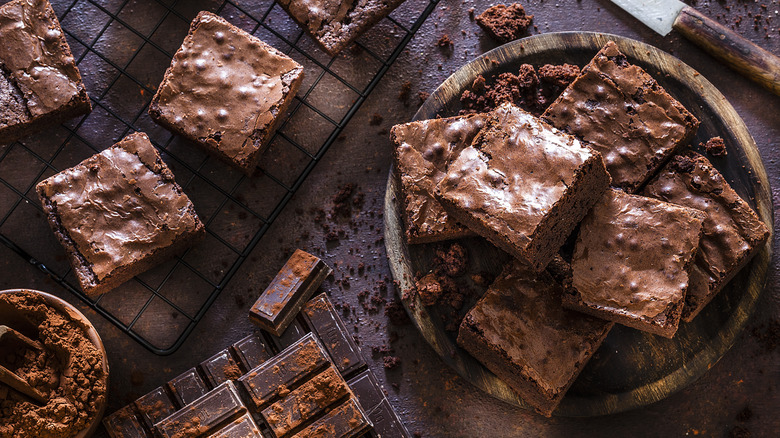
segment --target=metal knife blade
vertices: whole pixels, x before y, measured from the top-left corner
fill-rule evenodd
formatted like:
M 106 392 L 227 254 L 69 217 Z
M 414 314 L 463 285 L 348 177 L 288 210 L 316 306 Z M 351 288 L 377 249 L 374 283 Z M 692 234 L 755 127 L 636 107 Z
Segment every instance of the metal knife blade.
M 675 20 L 686 5 L 682 2 L 678 0 L 609 0 L 627 12 L 658 33 L 664 36 L 671 32 Z

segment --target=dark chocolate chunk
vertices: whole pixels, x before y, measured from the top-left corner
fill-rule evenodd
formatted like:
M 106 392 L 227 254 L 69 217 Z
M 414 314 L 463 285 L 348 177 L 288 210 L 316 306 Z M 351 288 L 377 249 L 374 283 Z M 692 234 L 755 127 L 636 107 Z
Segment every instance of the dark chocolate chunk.
M 167 383 L 168 388 L 173 396 L 179 407 L 183 407 L 199 398 L 209 391 L 205 383 L 198 374 L 195 368 L 192 368 Z
M 296 250 L 268 287 L 258 299 L 250 310 L 250 319 L 259 326 L 275 335 L 280 336 L 304 304 L 325 279 L 333 271 L 322 260 L 301 250 Z
M 163 387 L 159 387 L 135 401 L 135 407 L 138 413 L 140 413 L 143 421 L 150 430 L 156 423 L 172 414 L 176 409 L 175 405 Z
M 157 423 L 155 427 L 159 435 L 166 438 L 173 437 L 195 437 L 206 436 L 212 431 L 229 421 L 231 421 L 240 415 L 246 413 L 246 409 L 232 381 L 227 381 L 183 409 Z
M 240 383 L 249 395 L 256 408 L 261 409 L 280 395 L 312 373 L 326 366 L 330 363 L 324 350 L 319 341 L 312 334 L 308 334 L 299 341 L 239 379 Z
M 336 367 L 343 376 L 347 376 L 364 366 L 365 362 L 358 348 L 333 305 L 325 294 L 321 294 L 308 302 L 304 307 L 302 314 L 309 326 L 319 337 L 334 363 Z
M 296 319 L 295 318 L 279 337 L 271 335 L 271 339 L 276 347 L 280 351 L 288 347 L 302 338 L 308 331 L 301 322 Z
M 329 407 L 350 394 L 348 387 L 335 368 L 330 367 L 289 393 L 283 398 L 262 411 L 262 416 L 277 437 L 285 436 L 312 419 L 317 417 Z
M 216 354 L 199 365 L 201 370 L 206 378 L 207 383 L 213 388 L 226 381 L 231 380 L 236 380 L 243 374 L 234 360 L 231 356 L 229 350 L 225 349 Z
M 140 419 L 137 415 L 132 405 L 128 405 L 103 419 L 103 424 L 111 438 L 132 438 L 147 437 L 151 436 L 144 427 Z
M 371 370 L 365 370 L 352 379 L 348 381 L 348 385 L 357 398 L 364 410 L 371 411 L 385 399 L 384 393 L 376 378 Z
M 263 438 L 262 434 L 255 422 L 249 414 L 245 413 L 236 420 L 210 435 L 210 438 Z
M 273 356 L 270 350 L 260 338 L 260 334 L 253 334 L 233 344 L 232 349 L 244 372 L 246 372 L 258 366 Z
M 411 438 L 411 436 L 392 407 L 386 399 L 375 408 L 368 413 L 369 419 L 373 425 L 374 432 L 381 438 L 387 437 L 400 438 Z
M 341 405 L 336 407 L 321 418 L 317 420 L 301 431 L 293 436 L 293 438 L 350 438 L 358 436 L 365 431 L 370 425 L 363 410 L 354 398 L 350 398 Z

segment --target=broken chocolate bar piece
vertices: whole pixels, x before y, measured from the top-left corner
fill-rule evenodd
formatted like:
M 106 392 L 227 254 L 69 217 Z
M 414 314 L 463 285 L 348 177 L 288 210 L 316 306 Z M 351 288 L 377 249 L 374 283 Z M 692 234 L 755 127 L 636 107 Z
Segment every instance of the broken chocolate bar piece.
M 264 437 L 252 418 L 248 413 L 246 413 L 228 425 L 210 435 L 210 438 L 262 438 Z
M 165 438 L 188 436 L 205 436 L 227 422 L 247 412 L 232 381 L 227 381 L 183 409 L 159 422 L 155 426 L 158 434 Z
M 411 438 L 411 436 L 386 398 L 380 404 L 368 413 L 369 419 L 373 425 L 374 432 L 380 437 Z
M 196 400 L 208 392 L 208 389 L 205 383 L 198 374 L 195 368 L 192 368 L 167 383 L 168 388 L 179 406 L 182 407 Z
M 321 418 L 317 420 L 297 434 L 293 435 L 293 438 L 308 438 L 317 437 L 340 438 L 352 438 L 357 436 L 364 432 L 370 425 L 363 410 L 353 397 L 347 400 L 347 401 L 333 409 Z
M 278 395 L 302 380 L 314 372 L 330 364 L 326 353 L 318 340 L 312 334 L 308 334 L 299 341 L 239 379 L 239 381 L 257 408 L 261 409 L 274 400 Z
M 234 380 L 239 378 L 243 374 L 234 360 L 231 356 L 229 350 L 226 348 L 200 364 L 200 368 L 207 380 L 210 387 L 215 387 L 224 382 L 230 380 Z
M 357 346 L 338 315 L 335 308 L 326 295 L 323 293 L 309 301 L 304 307 L 301 313 L 311 329 L 317 334 L 338 370 L 342 375 L 347 376 L 365 365 L 365 362 Z
M 347 384 L 334 368 L 330 367 L 289 393 L 283 398 L 262 411 L 263 417 L 274 433 L 277 438 L 285 436 L 304 424 L 309 420 L 317 417 L 329 407 L 350 394 Z
M 365 370 L 352 379 L 348 381 L 348 385 L 357 398 L 363 409 L 368 412 L 372 410 L 382 402 L 385 398 L 384 392 L 373 374 L 370 370 Z
M 154 424 L 172 414 L 176 409 L 175 405 L 168 395 L 163 387 L 159 387 L 135 401 L 135 405 L 136 409 L 140 414 L 146 425 L 150 430 Z
M 150 436 L 145 430 L 132 405 L 128 405 L 103 419 L 103 424 L 111 438 L 146 438 Z
M 290 346 L 305 336 L 308 331 L 298 319 L 294 319 L 290 324 L 283 332 L 280 336 L 276 336 L 272 335 L 270 336 L 273 343 L 279 351 L 283 350 Z
M 253 334 L 233 344 L 232 349 L 245 373 L 258 366 L 273 356 L 270 350 L 263 340 L 260 339 L 261 334 Z
M 300 310 L 303 305 L 332 271 L 322 260 L 301 250 L 296 250 L 268 287 L 253 305 L 250 311 L 250 320 L 266 330 L 277 336 L 281 335 Z

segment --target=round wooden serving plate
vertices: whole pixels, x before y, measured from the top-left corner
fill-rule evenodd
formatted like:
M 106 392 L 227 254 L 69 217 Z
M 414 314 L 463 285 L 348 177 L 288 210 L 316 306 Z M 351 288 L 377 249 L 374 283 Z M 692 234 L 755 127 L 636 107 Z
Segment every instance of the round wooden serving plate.
M 596 416 L 625 411 L 658 401 L 694 381 L 723 356 L 746 323 L 764 286 L 771 257 L 771 235 L 768 244 L 690 324 L 682 323 L 674 339 L 667 339 L 617 325 L 582 372 L 554 414 L 563 416 Z M 702 122 L 693 145 L 721 135 L 728 147 L 727 158 L 712 159 L 713 163 L 741 196 L 749 202 L 769 228 L 773 229 L 773 210 L 768 179 L 757 148 L 744 123 L 722 94 L 702 76 L 678 59 L 647 44 L 615 35 L 576 32 L 544 34 L 527 38 L 496 48 L 461 68 L 440 85 L 415 115 L 414 120 L 456 115 L 460 108 L 459 95 L 481 74 L 487 78 L 503 72 L 517 72 L 521 64 L 527 63 L 537 67 L 546 64 L 568 63 L 584 66 L 608 40 L 615 41 L 631 62 L 642 67 Z M 445 362 L 471 383 L 497 398 L 524 407 L 528 407 L 509 387 L 456 344 L 456 332 L 446 332 L 438 309 L 404 303 L 416 326 Z M 385 201 L 385 242 L 391 269 L 402 290 L 413 287 L 414 273 L 429 271 L 436 244 L 407 246 L 403 230 L 396 177 L 391 170 Z M 471 273 L 497 274 L 508 257 L 480 239 L 474 238 L 462 241 L 468 249 Z M 461 317 L 476 298 L 464 306 Z
M 21 292 L 28 292 L 41 296 L 47 304 L 62 314 L 67 315 L 84 329 L 88 338 L 101 354 L 102 362 L 102 367 L 104 371 L 104 387 L 108 388 L 109 369 L 106 350 L 98 333 L 89 320 L 77 309 L 67 302 L 53 295 L 40 291 L 27 289 L 0 290 L 0 294 L 17 294 Z M 23 332 L 28 331 L 27 336 L 35 335 L 29 331 L 28 323 L 18 313 L 14 307 L 0 306 L 0 322 Z M 106 394 L 95 415 L 90 421 L 87 428 L 76 434 L 74 438 L 87 438 L 92 436 L 99 426 L 104 415 L 108 400 L 108 394 Z

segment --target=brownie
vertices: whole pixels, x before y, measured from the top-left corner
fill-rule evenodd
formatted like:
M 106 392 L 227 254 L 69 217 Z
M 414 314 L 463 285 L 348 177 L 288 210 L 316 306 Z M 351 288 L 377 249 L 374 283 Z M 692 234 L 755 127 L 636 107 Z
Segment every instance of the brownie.
M 0 6 L 0 93 L 0 144 L 9 143 L 40 129 L 46 125 L 63 121 L 69 118 L 88 113 L 91 109 L 91 104 L 78 69 L 59 22 L 49 2 L 44 0 L 15 0 Z
M 554 128 L 528 113 L 510 104 L 504 104 L 488 116 L 484 128 L 469 147 L 465 148 L 448 168 L 446 177 L 438 184 L 436 195 L 448 212 L 461 222 L 499 247 L 530 265 L 536 272 L 543 269 L 586 213 L 608 187 L 609 178 L 599 153 L 582 144 L 579 140 Z
M 173 175 L 145 134 L 135 132 L 111 147 L 39 183 L 36 189 L 53 231 L 67 252 L 67 256 L 83 291 L 89 295 L 98 295 L 110 290 L 188 247 L 196 239 L 204 235 L 205 230 L 191 202 L 176 182 Z
M 295 96 L 303 78 L 303 67 L 292 59 L 257 38 L 234 26 L 219 16 L 203 11 L 195 18 L 182 45 L 176 53 L 149 107 L 149 113 L 156 122 L 199 145 L 209 152 L 248 174 L 252 174 L 262 153 L 282 119 L 283 115 Z
M 720 137 L 712 137 L 705 143 L 700 145 L 707 153 L 715 157 L 723 157 L 727 156 L 727 149 L 724 140 Z
M 476 17 L 476 21 L 484 31 L 494 39 L 501 43 L 506 43 L 518 39 L 527 34 L 528 27 L 532 26 L 534 15 L 526 15 L 523 6 L 518 3 L 514 3 L 508 6 L 501 4 L 492 6 Z
M 486 116 L 482 114 L 438 119 L 425 120 L 396 125 L 391 130 L 391 138 L 395 146 L 394 161 L 401 184 L 403 214 L 407 240 L 411 244 L 426 243 L 469 236 L 475 234 L 452 219 L 433 195 L 437 184 L 444 178 L 447 166 L 463 149 L 470 145 L 474 137 L 484 125 Z
M 701 210 L 707 214 L 703 224 L 703 233 L 692 270 L 682 314 L 683 321 L 691 321 L 703 308 L 765 244 L 769 236 L 769 230 L 747 203 L 737 194 L 723 177 L 705 157 L 693 152 L 674 157 L 646 187 L 642 193 L 647 196 Z
M 613 323 L 565 309 L 561 305 L 562 287 L 547 273 L 535 274 L 517 261 L 509 263 L 477 304 L 468 313 L 460 325 L 457 342 L 514 390 L 539 413 L 550 416 L 580 372 L 611 329 Z
M 642 196 L 632 195 L 614 189 L 608 191 L 582 221 L 572 257 L 572 286 L 563 297 L 563 306 L 671 339 L 677 331 L 694 258 L 698 247 L 705 215 L 702 211 Z
M 399 6 L 405 0 L 277 0 L 277 2 L 289 15 L 295 21 L 314 38 L 317 43 L 330 55 L 335 55 L 346 47 L 372 26 Z
M 630 64 L 614 42 L 610 41 L 602 48 L 581 73 L 546 110 L 542 117 L 558 128 L 570 133 L 587 142 L 602 154 L 614 186 L 634 194 L 678 149 L 692 138 L 700 122 L 677 101 L 672 97 L 647 73 L 640 67 Z

